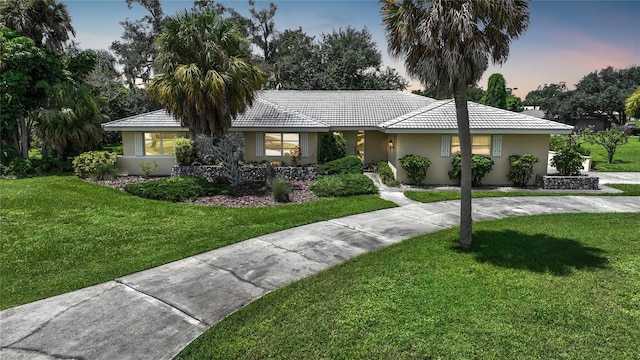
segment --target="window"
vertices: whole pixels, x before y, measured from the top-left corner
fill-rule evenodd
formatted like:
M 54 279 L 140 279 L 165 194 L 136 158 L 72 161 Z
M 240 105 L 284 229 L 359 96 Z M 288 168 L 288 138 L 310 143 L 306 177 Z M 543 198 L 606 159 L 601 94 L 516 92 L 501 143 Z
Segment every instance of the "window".
M 500 157 L 502 152 L 502 135 L 472 135 L 472 153 L 476 154 L 496 157 Z M 458 135 L 443 135 L 442 139 L 441 152 L 441 157 L 447 157 L 461 153 L 460 152 L 460 141 Z
M 296 133 L 264 133 L 264 152 L 265 156 L 285 156 L 289 154 L 290 150 L 300 145 L 300 134 Z
M 143 133 L 144 151 L 144 155 L 148 156 L 161 155 L 174 155 L 174 150 L 175 142 L 176 138 L 184 136 L 184 133 L 170 132 L 154 132 L 150 133 Z
M 491 135 L 472 135 L 472 153 L 482 155 L 491 155 Z M 456 154 L 460 152 L 460 141 L 458 135 L 452 135 L 451 138 L 451 153 Z

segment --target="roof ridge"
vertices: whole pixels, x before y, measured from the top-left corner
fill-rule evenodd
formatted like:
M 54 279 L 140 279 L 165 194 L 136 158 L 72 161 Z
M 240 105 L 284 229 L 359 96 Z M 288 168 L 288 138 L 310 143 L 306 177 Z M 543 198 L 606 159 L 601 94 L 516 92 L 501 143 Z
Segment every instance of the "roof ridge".
M 454 100 L 452 99 L 445 99 L 443 100 L 435 100 L 431 103 L 426 106 L 400 116 L 394 119 L 389 120 L 378 125 L 379 127 L 383 128 L 383 129 L 397 124 L 430 111 L 432 111 L 445 105 Z

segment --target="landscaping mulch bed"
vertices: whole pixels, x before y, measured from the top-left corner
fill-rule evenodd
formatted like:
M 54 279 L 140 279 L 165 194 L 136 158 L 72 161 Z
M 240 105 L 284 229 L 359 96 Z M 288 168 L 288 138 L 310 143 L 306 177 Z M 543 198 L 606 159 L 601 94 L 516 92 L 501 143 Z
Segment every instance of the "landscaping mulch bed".
M 192 201 L 186 201 L 184 203 L 214 206 L 239 207 L 258 207 L 282 205 L 293 203 L 302 203 L 319 199 L 308 189 L 314 181 L 289 181 L 292 189 L 289 203 L 279 203 L 274 201 L 270 193 L 264 184 L 250 182 L 235 188 L 235 195 L 231 196 L 227 195 L 221 195 L 202 197 Z M 142 182 L 160 179 L 160 177 L 150 178 L 145 178 L 138 176 L 118 176 L 114 180 L 94 181 L 91 182 L 123 191 L 124 186 L 131 183 Z

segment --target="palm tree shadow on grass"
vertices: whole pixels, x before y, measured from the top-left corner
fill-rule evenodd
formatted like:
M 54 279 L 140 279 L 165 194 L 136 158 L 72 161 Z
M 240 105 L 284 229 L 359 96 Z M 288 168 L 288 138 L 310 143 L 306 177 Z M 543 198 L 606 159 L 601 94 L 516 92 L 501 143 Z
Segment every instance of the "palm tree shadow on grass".
M 608 259 L 603 256 L 604 250 L 585 246 L 576 240 L 554 237 L 543 234 L 530 235 L 514 231 L 479 231 L 474 233 L 473 247 L 468 252 L 474 253 L 477 261 L 483 263 L 487 263 L 506 268 L 527 270 L 538 273 L 549 273 L 559 276 L 569 275 L 576 270 L 595 269 L 604 269 L 608 267 Z

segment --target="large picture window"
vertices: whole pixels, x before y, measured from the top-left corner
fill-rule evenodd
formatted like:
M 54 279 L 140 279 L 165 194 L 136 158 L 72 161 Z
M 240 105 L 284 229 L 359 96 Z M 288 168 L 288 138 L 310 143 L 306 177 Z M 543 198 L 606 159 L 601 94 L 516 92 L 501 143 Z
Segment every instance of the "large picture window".
M 169 132 L 151 132 L 149 133 L 144 133 L 143 139 L 144 143 L 144 154 L 148 156 L 161 155 L 174 155 L 175 140 L 179 137 L 183 137 L 185 133 Z
M 264 148 L 265 156 L 284 156 L 289 154 L 290 150 L 300 145 L 300 133 L 264 133 Z
M 475 154 L 491 156 L 491 135 L 472 135 L 472 153 Z M 460 153 L 460 141 L 458 135 L 451 135 L 451 154 L 456 154 Z

